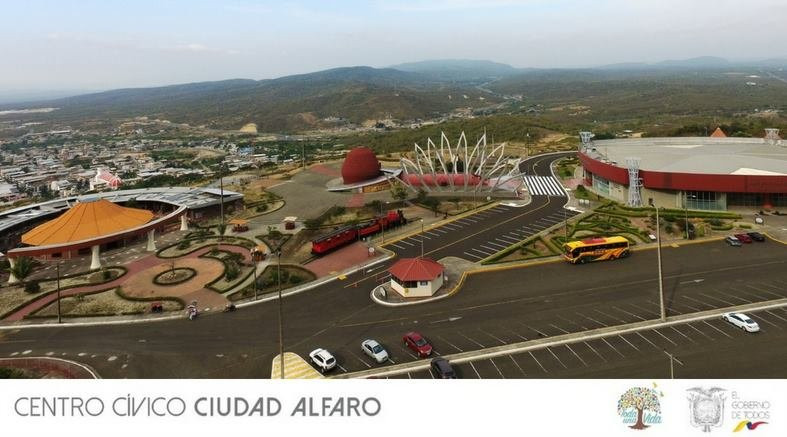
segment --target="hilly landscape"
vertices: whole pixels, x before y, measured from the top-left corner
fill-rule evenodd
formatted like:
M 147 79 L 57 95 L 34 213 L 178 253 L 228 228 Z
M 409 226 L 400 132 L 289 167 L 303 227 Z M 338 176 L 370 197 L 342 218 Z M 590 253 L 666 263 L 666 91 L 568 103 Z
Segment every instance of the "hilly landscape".
M 237 79 L 146 88 L 121 89 L 26 104 L 0 105 L 0 110 L 53 107 L 56 111 L 18 116 L 26 121 L 76 127 L 87 121 L 111 125 L 115 122 L 141 116 L 213 129 L 234 131 L 249 123 L 256 124 L 258 132 L 291 133 L 352 126 L 373 125 L 377 120 L 392 119 L 405 122 L 419 120 L 442 121 L 456 109 L 463 109 L 462 117 L 528 114 L 555 125 L 575 126 L 590 123 L 641 120 L 647 117 L 683 117 L 692 116 L 727 117 L 764 111 L 780 116 L 787 107 L 787 60 L 778 58 L 746 63 L 731 62 L 721 58 L 702 57 L 653 63 L 627 63 L 580 69 L 520 69 L 502 63 L 474 60 L 433 60 L 400 64 L 387 68 L 347 67 L 265 80 Z

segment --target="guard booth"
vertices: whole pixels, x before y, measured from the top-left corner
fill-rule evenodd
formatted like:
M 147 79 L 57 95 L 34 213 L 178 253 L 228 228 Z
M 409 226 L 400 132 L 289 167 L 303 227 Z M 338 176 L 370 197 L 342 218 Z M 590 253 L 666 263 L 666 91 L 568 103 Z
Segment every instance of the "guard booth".
M 434 295 L 440 288 L 443 284 L 445 278 L 443 266 L 435 261 L 428 258 L 404 258 L 395 263 L 388 271 L 391 275 L 390 282 L 390 287 L 404 297 L 429 297 Z

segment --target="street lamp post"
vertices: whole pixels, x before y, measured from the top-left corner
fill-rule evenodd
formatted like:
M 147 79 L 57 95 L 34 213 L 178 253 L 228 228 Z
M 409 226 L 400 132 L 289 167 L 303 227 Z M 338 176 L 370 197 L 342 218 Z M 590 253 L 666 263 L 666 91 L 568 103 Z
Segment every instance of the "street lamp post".
M 424 256 L 423 234 L 424 232 L 424 221 L 422 217 L 421 219 L 421 233 L 420 240 L 421 252 L 421 256 L 419 257 L 423 258 Z
M 666 312 L 664 295 L 663 284 L 662 264 L 660 230 L 660 225 L 659 208 L 654 205 L 652 200 L 649 202 L 650 206 L 654 206 L 656 210 L 656 228 L 658 269 L 659 298 L 660 298 L 660 319 L 662 322 L 666 321 Z
M 281 278 L 280 269 L 281 248 L 279 248 L 277 252 L 277 281 L 278 303 L 278 313 L 279 335 L 280 369 L 280 374 L 281 380 L 285 378 L 284 362 L 283 333 L 282 310 Z
M 683 363 L 679 360 L 672 354 L 664 350 L 663 352 L 669 357 L 670 365 L 670 379 L 674 379 L 674 364 L 676 361 L 679 365 L 683 365 Z
M 256 301 L 258 298 L 257 274 L 258 261 L 254 260 L 253 263 L 253 275 L 254 285 L 253 283 L 254 291 L 254 300 Z
M 62 323 L 61 312 L 61 300 L 60 277 L 60 263 L 59 260 L 56 264 L 56 276 L 57 298 L 57 313 L 58 323 Z

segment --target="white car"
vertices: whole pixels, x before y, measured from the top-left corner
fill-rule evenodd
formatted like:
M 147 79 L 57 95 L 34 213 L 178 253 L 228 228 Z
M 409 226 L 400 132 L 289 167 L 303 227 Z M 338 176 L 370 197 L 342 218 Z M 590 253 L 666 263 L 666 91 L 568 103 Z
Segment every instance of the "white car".
M 318 348 L 309 353 L 309 356 L 313 364 L 323 373 L 328 371 L 334 368 L 337 364 L 336 360 L 331 353 L 324 349 Z
M 361 347 L 364 353 L 368 356 L 373 359 L 378 363 L 386 362 L 389 358 L 387 351 L 376 341 L 372 339 L 367 339 L 362 342 Z
M 726 313 L 722 315 L 723 319 L 731 324 L 748 332 L 758 332 L 760 329 L 758 324 L 746 315 L 742 313 Z

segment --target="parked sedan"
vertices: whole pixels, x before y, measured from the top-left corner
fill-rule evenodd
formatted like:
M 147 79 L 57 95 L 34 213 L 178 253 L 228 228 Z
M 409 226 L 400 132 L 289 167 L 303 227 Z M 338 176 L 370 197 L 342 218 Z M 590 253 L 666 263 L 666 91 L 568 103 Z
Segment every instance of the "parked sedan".
M 386 350 L 375 340 L 371 339 L 367 339 L 362 342 L 361 347 L 363 352 L 368 356 L 373 359 L 379 364 L 385 362 L 390 358 Z
M 438 378 L 443 379 L 456 379 L 457 377 L 456 373 L 451 365 L 449 361 L 441 357 L 433 358 L 430 365 L 431 369 Z
M 752 239 L 748 234 L 742 233 L 741 233 L 733 235 L 742 243 L 748 244 L 752 243 Z
M 725 242 L 731 246 L 735 247 L 739 247 L 742 246 L 741 242 L 734 236 L 728 236 L 725 238 Z
M 742 313 L 726 313 L 722 315 L 723 319 L 731 324 L 748 332 L 758 332 L 760 329 L 757 323 L 750 318 L 746 315 Z
M 759 242 L 765 242 L 765 236 L 758 232 L 748 232 L 747 235 L 753 240 Z
M 331 353 L 324 349 L 318 348 L 309 353 L 309 356 L 312 362 L 320 371 L 320 372 L 324 373 L 332 369 L 337 365 L 336 360 Z
M 403 337 L 404 345 L 416 353 L 419 358 L 424 358 L 429 356 L 432 352 L 432 347 L 424 337 L 420 333 L 416 332 L 407 332 Z

